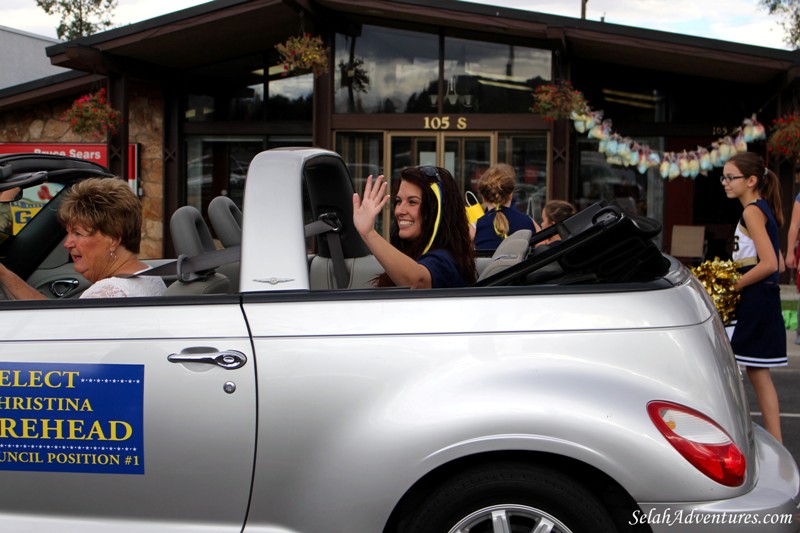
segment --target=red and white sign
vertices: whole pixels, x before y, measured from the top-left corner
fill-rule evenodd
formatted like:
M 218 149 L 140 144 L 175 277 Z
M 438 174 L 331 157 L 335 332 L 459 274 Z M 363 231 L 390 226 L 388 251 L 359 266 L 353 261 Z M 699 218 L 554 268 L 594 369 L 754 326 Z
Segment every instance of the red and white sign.
M 106 144 L 100 143 L 0 143 L 0 154 L 25 153 L 35 153 L 61 155 L 80 158 L 97 163 L 108 168 L 108 148 Z M 126 177 L 133 190 L 138 193 L 138 144 L 128 144 L 128 172 Z

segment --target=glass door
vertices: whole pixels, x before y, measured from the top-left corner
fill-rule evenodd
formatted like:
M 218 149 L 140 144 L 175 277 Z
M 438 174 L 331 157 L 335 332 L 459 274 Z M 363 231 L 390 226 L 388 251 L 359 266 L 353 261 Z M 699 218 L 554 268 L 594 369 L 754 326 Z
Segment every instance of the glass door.
M 461 134 L 451 134 L 441 132 L 433 134 L 395 133 L 389 135 L 389 174 L 393 180 L 397 179 L 401 170 L 409 166 L 424 165 L 432 165 L 446 168 L 453 176 L 462 191 L 475 190 L 478 178 L 491 165 L 493 147 L 495 135 L 487 133 L 469 135 Z
M 492 165 L 492 136 L 487 135 L 473 136 L 442 134 L 444 143 L 443 162 L 442 166 L 450 171 L 459 185 L 462 192 L 471 191 L 477 194 L 477 185 L 479 177 Z
M 445 168 L 451 173 L 462 192 L 469 190 L 477 192 L 477 181 L 481 175 L 491 164 L 496 135 L 492 133 L 466 134 L 453 134 L 442 132 L 432 133 L 427 132 L 421 133 L 410 132 L 406 133 L 390 133 L 388 141 L 389 162 L 386 175 L 391 177 L 392 195 L 396 190 L 400 172 L 406 167 L 421 165 L 431 165 Z M 387 228 L 387 235 L 391 219 L 391 212 L 388 207 L 384 212 L 381 228 Z

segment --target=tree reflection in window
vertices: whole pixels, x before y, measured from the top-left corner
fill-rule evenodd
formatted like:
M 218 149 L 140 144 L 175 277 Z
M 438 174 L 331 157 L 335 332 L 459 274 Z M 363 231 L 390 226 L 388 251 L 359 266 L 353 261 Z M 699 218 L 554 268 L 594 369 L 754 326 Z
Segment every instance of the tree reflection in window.
M 441 112 L 478 113 L 528 113 L 532 104 L 532 92 L 536 86 L 551 79 L 552 61 L 551 51 L 516 45 L 470 40 L 447 36 L 444 40 L 443 72 L 440 72 L 439 35 L 373 26 L 363 26 L 360 36 L 337 34 L 335 42 L 335 60 L 339 67 L 335 73 L 335 113 L 437 113 Z

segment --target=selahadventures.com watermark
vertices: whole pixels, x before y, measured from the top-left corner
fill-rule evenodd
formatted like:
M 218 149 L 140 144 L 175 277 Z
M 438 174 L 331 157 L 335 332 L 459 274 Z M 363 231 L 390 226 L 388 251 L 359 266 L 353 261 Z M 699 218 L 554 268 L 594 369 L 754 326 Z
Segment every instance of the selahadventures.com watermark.
M 681 509 L 674 510 L 667 508 L 660 511 L 653 509 L 646 513 L 640 510 L 635 510 L 632 515 L 632 519 L 628 522 L 629 525 L 656 524 L 671 526 L 676 525 L 727 525 L 739 524 L 746 525 L 766 525 L 791 524 L 793 520 L 793 514 L 763 513 L 733 513 L 725 512 L 715 513 L 688 511 Z

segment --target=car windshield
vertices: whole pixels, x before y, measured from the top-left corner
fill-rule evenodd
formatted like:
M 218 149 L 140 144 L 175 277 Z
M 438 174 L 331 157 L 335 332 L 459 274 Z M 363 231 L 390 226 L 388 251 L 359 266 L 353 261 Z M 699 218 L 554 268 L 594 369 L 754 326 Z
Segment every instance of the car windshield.
M 25 189 L 20 192 L 19 188 L 13 189 L 0 193 L 0 230 L 3 240 L 11 235 L 17 235 L 56 195 L 65 186 L 57 183 L 43 183 Z

